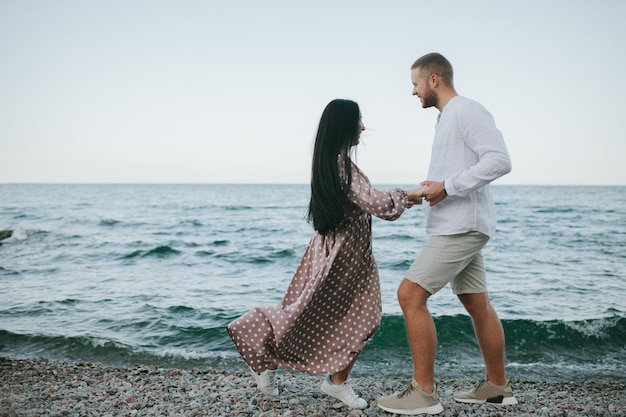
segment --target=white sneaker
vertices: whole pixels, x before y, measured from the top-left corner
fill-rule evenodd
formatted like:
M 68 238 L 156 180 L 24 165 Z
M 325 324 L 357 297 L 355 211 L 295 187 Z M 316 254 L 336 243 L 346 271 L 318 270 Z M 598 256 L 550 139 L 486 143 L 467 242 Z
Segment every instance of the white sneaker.
M 334 384 L 330 379 L 330 374 L 323 380 L 320 390 L 327 394 L 338 399 L 351 408 L 365 409 L 368 405 L 365 399 L 358 397 L 348 382 L 347 380 L 341 384 Z
M 278 387 L 276 381 L 276 370 L 271 370 L 267 369 L 260 374 L 257 374 L 251 367 L 250 370 L 255 379 L 257 386 L 263 394 L 270 396 L 278 396 L 279 392 Z

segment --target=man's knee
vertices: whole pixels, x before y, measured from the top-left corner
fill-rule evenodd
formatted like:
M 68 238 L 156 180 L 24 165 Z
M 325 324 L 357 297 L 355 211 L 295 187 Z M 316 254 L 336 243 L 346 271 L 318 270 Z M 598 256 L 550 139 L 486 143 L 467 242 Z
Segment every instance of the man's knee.
M 397 294 L 398 301 L 400 305 L 403 310 L 408 307 L 415 307 L 420 306 L 426 303 L 426 301 L 431 294 L 419 285 L 405 278 L 402 281 L 398 289 Z
M 491 309 L 491 305 L 489 301 L 488 293 L 476 293 L 474 294 L 462 294 L 458 295 L 459 300 L 461 301 L 465 308 L 468 313 L 472 316 L 479 314 L 483 314 L 487 311 Z

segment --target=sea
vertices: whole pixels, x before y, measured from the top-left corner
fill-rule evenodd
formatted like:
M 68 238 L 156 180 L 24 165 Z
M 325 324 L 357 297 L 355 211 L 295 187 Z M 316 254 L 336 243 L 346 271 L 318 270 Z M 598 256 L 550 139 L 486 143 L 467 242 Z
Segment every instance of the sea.
M 227 324 L 253 307 L 278 304 L 314 231 L 305 219 L 309 196 L 309 185 L 208 184 L 0 184 L 0 229 L 13 231 L 11 236 L 0 241 L 0 357 L 95 362 L 114 367 L 131 367 L 138 364 L 170 368 L 242 371 L 246 369 L 226 331 Z M 506 336 L 506 366 L 508 378 L 531 381 L 624 381 L 626 377 L 626 186 L 512 186 L 495 184 L 491 186 L 498 214 L 498 231 L 484 249 L 491 300 L 502 321 Z M 352 376 L 409 379 L 412 369 L 403 316 L 396 298 L 397 287 L 425 240 L 423 207 L 414 206 L 395 221 L 373 220 L 373 247 L 380 273 L 384 314 L 380 328 L 357 361 Z M 428 301 L 438 332 L 436 379 L 479 379 L 485 372 L 470 318 L 447 286 Z M 399 184 L 375 186 L 380 189 L 413 187 Z

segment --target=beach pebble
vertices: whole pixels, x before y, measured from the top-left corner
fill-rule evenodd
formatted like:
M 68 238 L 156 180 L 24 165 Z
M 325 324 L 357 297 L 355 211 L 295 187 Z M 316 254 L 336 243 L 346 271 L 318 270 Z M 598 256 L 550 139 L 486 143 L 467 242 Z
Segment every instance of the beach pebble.
M 180 370 L 141 366 L 130 368 L 112 368 L 93 363 L 68 363 L 36 359 L 19 360 L 0 358 L 0 417 L 31 416 L 183 416 L 202 417 L 206 416 L 281 417 L 395 417 L 375 407 L 375 398 L 402 390 L 409 381 L 366 378 L 353 378 L 352 383 L 356 391 L 368 401 L 368 407 L 362 410 L 350 409 L 335 399 L 319 392 L 322 377 L 281 370 L 278 376 L 281 393 L 279 398 L 266 397 L 260 394 L 248 373 L 209 369 Z M 625 415 L 626 386 L 624 382 L 601 383 L 585 382 L 548 383 L 533 381 L 512 381 L 514 392 L 520 403 L 514 406 L 480 405 L 461 404 L 452 400 L 452 394 L 473 385 L 474 381 L 456 381 L 438 381 L 439 393 L 444 410 L 441 416 L 479 416 L 483 417 L 536 416 L 558 417 L 591 416 L 616 417 Z

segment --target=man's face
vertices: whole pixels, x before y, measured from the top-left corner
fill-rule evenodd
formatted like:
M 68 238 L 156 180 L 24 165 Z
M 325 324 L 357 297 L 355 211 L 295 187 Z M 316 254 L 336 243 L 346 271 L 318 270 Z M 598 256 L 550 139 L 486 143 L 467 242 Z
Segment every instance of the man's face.
M 420 100 L 422 108 L 437 107 L 438 99 L 436 92 L 430 87 L 430 74 L 425 75 L 421 73 L 420 67 L 415 69 L 411 70 L 411 79 L 413 86 L 412 95 L 417 96 Z

